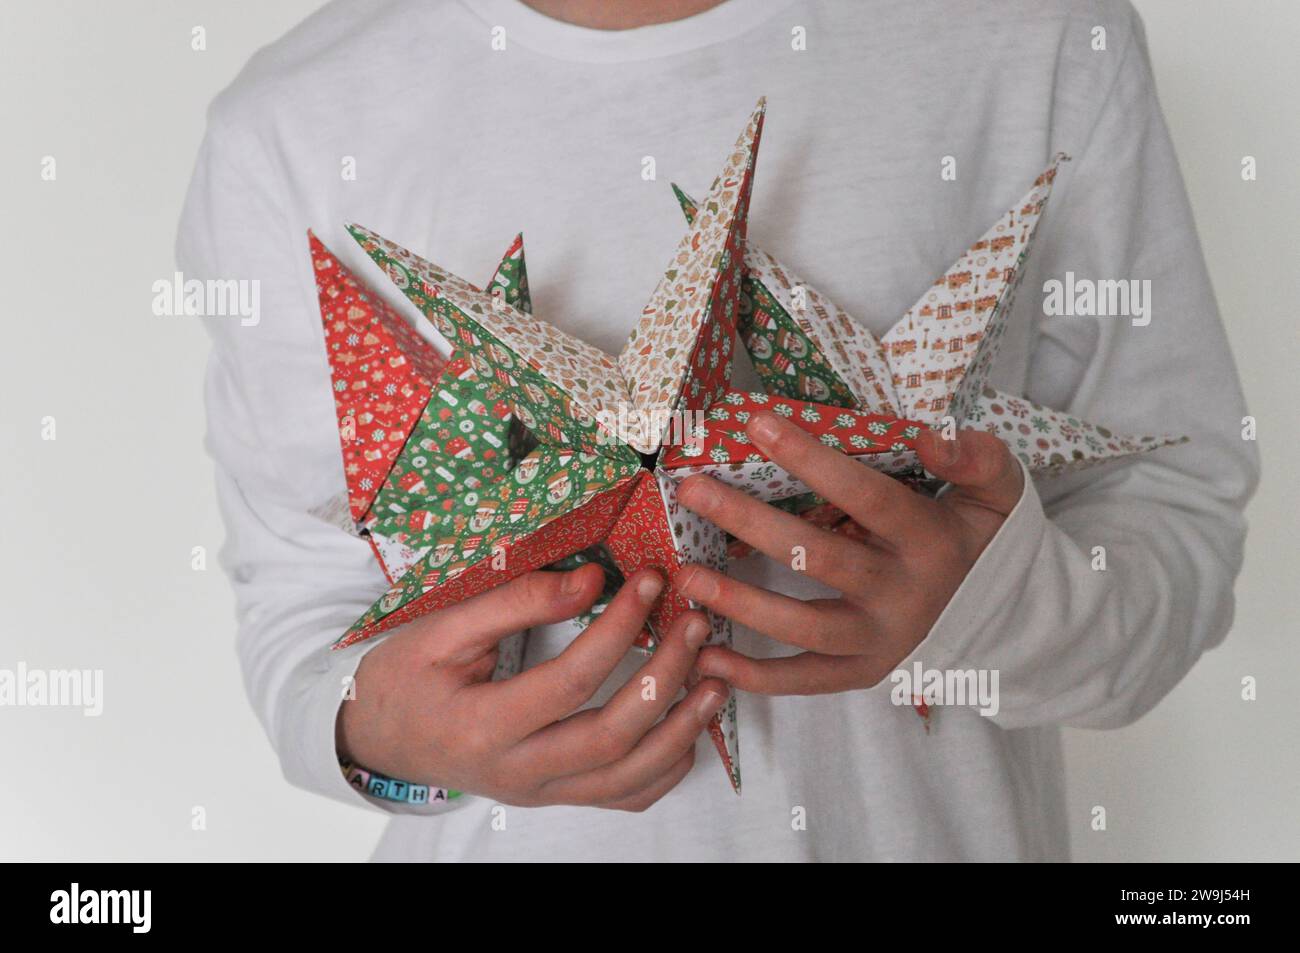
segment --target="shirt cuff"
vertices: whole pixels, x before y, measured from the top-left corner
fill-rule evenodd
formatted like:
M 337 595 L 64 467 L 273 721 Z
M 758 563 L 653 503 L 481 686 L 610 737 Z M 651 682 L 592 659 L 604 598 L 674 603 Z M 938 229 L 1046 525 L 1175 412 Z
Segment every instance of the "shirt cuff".
M 1032 570 L 1049 524 L 1033 481 L 1023 462 L 1017 459 L 1023 474 L 1022 496 L 983 551 L 925 638 L 896 669 L 912 669 L 917 661 L 934 670 L 977 667 L 982 641 L 987 638 L 995 619 L 1005 617 L 1005 603 L 1019 597 Z
M 349 693 L 362 658 L 383 640 L 373 639 L 338 650 L 323 647 L 312 654 L 300 668 L 298 682 L 302 687 L 296 704 L 290 703 L 291 716 L 282 728 L 281 750 L 283 773 L 290 783 L 352 805 L 364 805 L 388 814 L 439 815 L 464 804 L 469 798 L 463 794 L 451 800 L 432 803 L 405 803 L 365 794 L 348 782 L 340 765 L 336 744 L 336 723 L 340 707 Z

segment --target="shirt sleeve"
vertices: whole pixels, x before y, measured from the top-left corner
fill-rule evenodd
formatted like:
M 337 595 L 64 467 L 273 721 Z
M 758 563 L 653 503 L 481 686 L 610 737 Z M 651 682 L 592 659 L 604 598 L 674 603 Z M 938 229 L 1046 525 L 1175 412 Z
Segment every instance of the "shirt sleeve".
M 379 642 L 375 639 L 335 652 L 329 646 L 388 585 L 368 545 L 325 515 L 345 491 L 329 376 L 304 224 L 290 221 L 276 197 L 285 194 L 275 164 L 263 153 L 257 136 L 222 117 L 214 105 L 183 209 L 175 253 L 185 281 L 246 281 L 245 300 L 257 304 L 238 315 L 205 317 L 212 346 L 206 373 L 207 448 L 214 461 L 217 492 L 226 532 L 220 561 L 234 588 L 238 621 L 238 651 L 247 692 L 291 784 L 354 804 L 366 803 L 387 811 L 410 812 L 420 808 L 363 797 L 345 782 L 335 751 L 335 718 L 362 656 Z
M 1060 204 L 1050 209 L 1033 258 L 1038 261 L 1019 298 L 1038 324 L 1026 384 L 1029 398 L 1123 432 L 1187 434 L 1191 442 L 1035 485 L 1027 479 L 1022 499 L 905 667 L 998 671 L 1000 698 L 995 721 L 1006 728 L 1048 724 L 1103 728 L 1126 725 L 1144 714 L 1175 686 L 1203 652 L 1223 640 L 1233 617 L 1233 583 L 1241 565 L 1245 525 L 1243 510 L 1259 479 L 1256 444 L 1242 437 L 1246 409 L 1198 241 L 1188 200 L 1155 92 L 1141 23 L 1136 19 L 1085 147 L 1070 165 Z M 1080 278 L 1150 280 L 1150 318 L 1041 315 L 1041 282 L 1068 272 Z

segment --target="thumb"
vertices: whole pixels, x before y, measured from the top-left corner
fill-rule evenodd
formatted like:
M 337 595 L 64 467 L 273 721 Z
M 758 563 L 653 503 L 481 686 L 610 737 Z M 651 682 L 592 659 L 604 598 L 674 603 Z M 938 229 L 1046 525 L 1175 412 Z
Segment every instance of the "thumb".
M 959 430 L 953 439 L 945 439 L 938 430 L 923 432 L 916 444 L 918 457 L 927 470 L 939 478 L 954 485 L 952 489 L 966 499 L 983 505 L 1005 516 L 1017 505 L 1023 493 L 1024 479 L 1022 468 L 1003 442 L 993 434 L 972 430 Z

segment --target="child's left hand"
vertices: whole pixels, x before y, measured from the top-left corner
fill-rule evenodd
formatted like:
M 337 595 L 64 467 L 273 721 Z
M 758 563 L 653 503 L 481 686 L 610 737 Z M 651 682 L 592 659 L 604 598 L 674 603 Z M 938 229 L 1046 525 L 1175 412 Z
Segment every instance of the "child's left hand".
M 1023 495 L 1023 471 L 1004 444 L 992 434 L 961 430 L 953 441 L 928 431 L 917 440 L 919 460 L 932 474 L 953 484 L 939 500 L 931 499 L 821 443 L 790 422 L 767 412 L 752 417 L 746 432 L 760 450 L 870 532 L 867 543 L 857 542 L 820 528 L 703 475 L 684 480 L 678 493 L 681 503 L 773 559 L 790 564 L 801 546 L 804 572 L 843 593 L 837 598 L 804 601 L 739 582 L 701 565 L 686 567 L 676 581 L 684 595 L 736 622 L 805 651 L 789 658 L 754 659 L 724 647 L 707 647 L 698 655 L 697 670 L 747 691 L 765 694 L 818 694 L 870 687 L 884 678 L 920 644 L 977 559 Z

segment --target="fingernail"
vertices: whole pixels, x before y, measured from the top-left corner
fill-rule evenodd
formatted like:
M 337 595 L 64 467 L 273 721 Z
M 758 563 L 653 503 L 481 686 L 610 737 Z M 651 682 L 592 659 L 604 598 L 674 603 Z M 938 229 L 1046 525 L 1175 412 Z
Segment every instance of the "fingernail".
M 710 626 L 701 619 L 694 618 L 687 625 L 685 631 L 685 641 L 689 648 L 696 650 L 702 646 L 710 633 Z
M 566 595 L 572 595 L 577 593 L 582 587 L 582 581 L 575 570 L 566 573 L 562 581 L 561 592 Z
M 711 512 L 715 509 L 719 499 L 718 493 L 712 485 L 712 479 L 705 477 L 700 477 L 683 486 L 682 501 L 688 508 L 700 513 L 706 513 Z
M 697 717 L 701 724 L 707 724 L 717 712 L 725 700 L 725 695 L 711 688 L 697 703 L 696 710 Z
M 946 438 L 932 431 L 931 443 L 938 463 L 943 466 L 950 466 L 956 462 L 959 455 L 959 444 L 956 438 Z
M 748 432 L 753 436 L 764 441 L 774 440 L 779 435 L 779 428 L 774 418 L 768 414 L 756 414 L 751 419 L 747 427 Z
M 700 600 L 706 600 L 717 592 L 717 582 L 697 566 L 686 566 L 679 578 L 678 584 L 681 592 L 689 598 Z
M 637 592 L 642 601 L 648 604 L 653 602 L 663 589 L 663 581 L 657 573 L 649 573 L 641 578 L 637 584 Z

